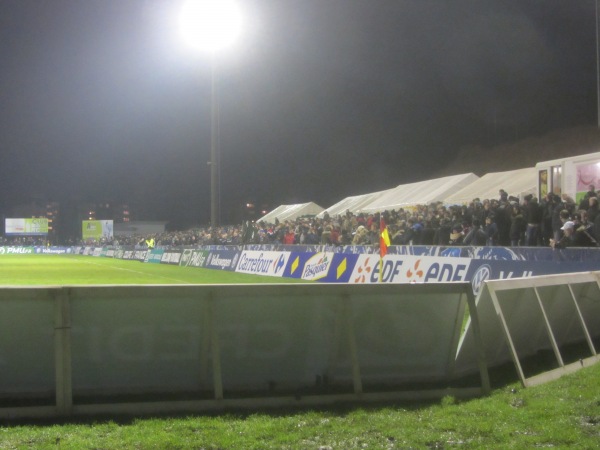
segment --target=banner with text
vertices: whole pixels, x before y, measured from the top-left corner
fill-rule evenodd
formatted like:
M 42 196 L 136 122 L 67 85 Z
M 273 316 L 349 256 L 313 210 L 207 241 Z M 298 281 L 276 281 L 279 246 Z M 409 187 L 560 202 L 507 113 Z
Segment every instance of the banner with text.
M 97 240 L 106 239 L 113 239 L 113 230 L 114 228 L 112 220 L 89 220 L 87 221 L 82 221 L 82 236 L 83 240 L 93 239 Z
M 7 218 L 5 221 L 5 235 L 22 236 L 29 236 L 48 235 L 48 218 Z

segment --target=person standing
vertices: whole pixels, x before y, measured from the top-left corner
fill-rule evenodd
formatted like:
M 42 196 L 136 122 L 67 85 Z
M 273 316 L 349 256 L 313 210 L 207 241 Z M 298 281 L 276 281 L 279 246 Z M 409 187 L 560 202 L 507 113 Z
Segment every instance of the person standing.
M 145 240 L 145 243 L 148 249 L 149 250 L 150 250 L 154 249 L 155 245 L 155 241 L 153 237 L 149 237 L 149 238 Z
M 524 197 L 524 217 L 527 224 L 526 229 L 525 246 L 537 246 L 543 217 L 543 211 L 536 198 L 530 194 Z
M 518 204 L 514 204 L 512 207 L 511 223 L 510 230 L 510 234 L 511 246 L 515 247 L 523 245 L 526 231 L 527 227 L 527 223 Z
M 495 218 L 494 214 L 491 214 L 486 217 L 485 222 L 486 224 L 484 230 L 487 236 L 486 243 L 487 246 L 494 246 L 498 245 L 498 238 L 499 234 L 497 225 L 494 220 Z

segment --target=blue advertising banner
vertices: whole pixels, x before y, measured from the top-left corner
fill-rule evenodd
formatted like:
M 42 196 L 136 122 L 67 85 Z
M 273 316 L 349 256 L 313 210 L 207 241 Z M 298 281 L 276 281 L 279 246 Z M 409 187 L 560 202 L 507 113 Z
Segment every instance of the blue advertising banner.
M 600 248 L 572 248 L 557 250 L 549 248 L 523 247 L 512 248 L 498 247 L 389 246 L 389 252 L 381 261 L 376 247 L 356 246 L 337 247 L 323 246 L 305 246 L 259 245 L 241 248 L 236 246 L 214 246 L 198 248 L 162 248 L 149 251 L 138 247 L 75 247 L 71 248 L 53 247 L 0 247 L 0 254 L 41 253 L 55 253 L 68 252 L 158 263 L 207 268 L 330 283 L 415 283 L 470 282 L 477 296 L 486 280 L 519 278 L 553 274 L 583 272 L 600 270 Z
M 381 262 L 378 254 L 355 255 L 347 254 L 335 254 L 327 276 L 318 280 L 324 282 L 361 283 L 412 283 L 471 282 L 475 295 L 479 292 L 484 281 L 494 279 L 518 278 L 552 274 L 600 270 L 600 262 L 594 258 L 583 261 L 536 261 L 501 259 L 478 259 L 458 256 L 454 257 L 413 255 L 387 255 Z M 561 256 L 557 253 L 552 255 L 556 258 Z
M 351 277 L 358 260 L 359 256 L 358 254 L 348 254 L 338 253 L 333 256 L 332 263 L 326 277 L 320 280 L 324 282 L 349 283 Z
M 62 247 L 54 246 L 48 247 L 38 246 L 34 248 L 34 252 L 37 254 L 70 254 L 74 253 L 74 251 L 72 247 Z
M 282 275 L 283 277 L 304 279 L 305 280 L 317 281 L 326 278 L 332 265 L 335 254 L 331 252 L 321 252 L 311 253 L 291 252 L 288 261 Z
M 484 281 L 488 280 L 492 280 L 516 278 L 525 278 L 542 275 L 596 271 L 600 269 L 598 262 L 593 261 L 560 263 L 549 261 L 518 261 L 496 260 L 475 260 L 474 258 L 471 262 L 466 278 L 472 285 L 475 296 L 480 292 Z
M 388 254 L 403 255 L 426 256 L 457 257 L 465 257 L 475 259 L 522 261 L 572 261 L 574 262 L 595 261 L 600 263 L 600 248 L 579 248 L 553 249 L 549 247 L 475 247 L 467 246 L 455 247 L 433 246 L 393 246 L 388 248 Z M 354 248 L 348 247 L 344 250 L 350 250 Z
M 236 250 L 215 250 L 210 252 L 204 264 L 205 269 L 206 268 L 224 270 L 231 271 L 235 271 L 241 252 Z
M 314 255 L 314 254 L 300 251 L 297 252 L 290 252 L 290 254 L 287 265 L 284 269 L 282 276 L 288 278 L 301 279 L 305 263 Z

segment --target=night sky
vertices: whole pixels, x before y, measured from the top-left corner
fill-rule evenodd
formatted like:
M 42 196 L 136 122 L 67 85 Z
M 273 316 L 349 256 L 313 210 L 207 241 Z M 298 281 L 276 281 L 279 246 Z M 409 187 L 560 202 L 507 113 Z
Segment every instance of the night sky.
M 242 40 L 219 58 L 221 125 L 221 223 L 237 220 L 241 206 L 248 201 L 277 205 L 313 201 L 326 208 L 347 196 L 371 192 L 426 179 L 449 163 L 463 145 L 489 146 L 566 127 L 596 124 L 596 41 L 595 0 L 240 0 L 247 22 Z M 177 28 L 178 0 L 0 0 L 0 215 L 35 196 L 62 202 L 77 200 L 128 202 L 141 219 L 208 223 L 210 216 L 210 58 L 194 53 L 181 42 Z

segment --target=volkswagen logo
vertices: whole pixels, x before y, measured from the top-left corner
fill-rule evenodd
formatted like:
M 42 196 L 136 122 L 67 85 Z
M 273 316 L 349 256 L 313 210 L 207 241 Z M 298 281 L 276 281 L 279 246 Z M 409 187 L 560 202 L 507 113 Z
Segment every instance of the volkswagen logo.
M 488 264 L 484 264 L 476 271 L 471 281 L 472 285 L 473 292 L 476 298 L 478 296 L 483 286 L 484 281 L 490 279 L 491 275 L 491 268 Z

